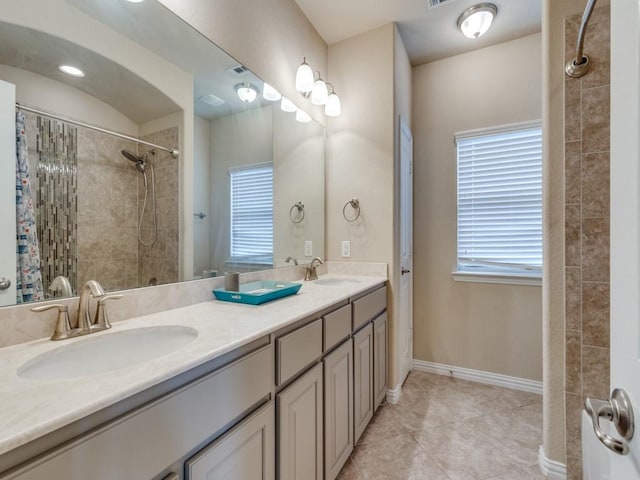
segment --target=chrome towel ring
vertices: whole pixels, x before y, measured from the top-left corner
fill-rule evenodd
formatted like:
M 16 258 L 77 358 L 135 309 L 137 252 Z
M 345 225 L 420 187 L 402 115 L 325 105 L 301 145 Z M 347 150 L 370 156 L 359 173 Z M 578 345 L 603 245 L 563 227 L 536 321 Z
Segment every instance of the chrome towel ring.
M 304 220 L 305 216 L 304 204 L 301 200 L 291 207 L 289 214 L 292 223 L 297 224 L 301 223 Z M 297 215 L 294 214 L 294 210 L 297 210 Z
M 358 198 L 354 197 L 345 204 L 343 208 L 343 217 L 349 222 L 355 222 L 360 216 L 360 204 Z M 350 205 L 354 212 L 354 214 L 350 216 L 347 216 L 347 207 Z

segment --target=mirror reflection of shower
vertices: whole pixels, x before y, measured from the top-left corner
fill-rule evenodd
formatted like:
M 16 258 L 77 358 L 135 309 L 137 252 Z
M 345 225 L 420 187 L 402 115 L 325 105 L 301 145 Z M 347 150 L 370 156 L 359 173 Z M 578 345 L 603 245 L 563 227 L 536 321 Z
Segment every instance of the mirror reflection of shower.
M 144 185 L 144 197 L 143 204 L 138 223 L 138 241 L 145 246 L 151 246 L 155 243 L 157 236 L 157 217 L 155 191 L 155 178 L 153 164 L 149 156 L 155 156 L 155 150 L 152 149 L 141 155 L 137 155 L 128 150 L 122 150 L 121 152 L 124 157 L 134 163 L 137 170 L 143 175 Z M 149 168 L 151 179 L 152 215 L 152 220 L 153 228 L 151 238 L 146 243 L 142 237 L 142 226 L 146 214 L 148 199 L 149 188 L 147 174 L 147 168 Z

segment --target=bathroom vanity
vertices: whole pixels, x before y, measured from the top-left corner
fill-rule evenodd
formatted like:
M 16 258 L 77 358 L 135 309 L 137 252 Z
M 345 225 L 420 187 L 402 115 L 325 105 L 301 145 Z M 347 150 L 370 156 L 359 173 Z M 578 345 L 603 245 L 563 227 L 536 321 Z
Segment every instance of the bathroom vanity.
M 298 295 L 257 307 L 212 301 L 120 322 L 114 326 L 114 332 L 95 335 L 112 335 L 132 329 L 180 324 L 199 331 L 196 339 L 172 353 L 127 368 L 75 378 L 30 381 L 17 375 L 24 360 L 63 346 L 62 342 L 36 341 L 0 350 L 0 393 L 10 400 L 0 425 L 0 480 L 103 479 L 335 479 L 386 393 L 386 320 L 386 279 L 379 277 L 353 277 L 343 282 L 339 278 L 325 285 L 306 282 Z

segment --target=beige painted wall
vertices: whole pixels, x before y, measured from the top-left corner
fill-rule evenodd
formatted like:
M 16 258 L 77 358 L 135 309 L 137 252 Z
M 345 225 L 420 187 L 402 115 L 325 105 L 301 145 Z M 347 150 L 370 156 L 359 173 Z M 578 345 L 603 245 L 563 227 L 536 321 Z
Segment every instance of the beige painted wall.
M 414 302 L 414 355 L 417 359 L 536 380 L 542 380 L 542 332 L 541 287 L 455 282 L 451 274 L 456 264 L 456 152 L 454 132 L 537 119 L 541 118 L 541 79 L 539 69 L 541 58 L 541 34 L 536 34 L 488 48 L 438 61 L 414 68 L 413 86 L 414 104 L 414 197 L 414 265 L 415 279 Z

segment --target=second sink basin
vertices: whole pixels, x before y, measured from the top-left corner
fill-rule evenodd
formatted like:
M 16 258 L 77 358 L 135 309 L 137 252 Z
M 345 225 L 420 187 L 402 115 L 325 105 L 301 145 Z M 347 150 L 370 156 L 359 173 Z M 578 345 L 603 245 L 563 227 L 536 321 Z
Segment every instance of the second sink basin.
M 158 326 L 133 329 L 120 332 L 107 333 L 96 336 L 92 335 L 76 342 L 39 355 L 18 368 L 18 376 L 28 379 L 39 380 L 58 380 L 75 378 L 103 373 L 134 365 L 172 353 L 193 341 L 198 335 L 198 331 L 190 327 L 178 326 Z

